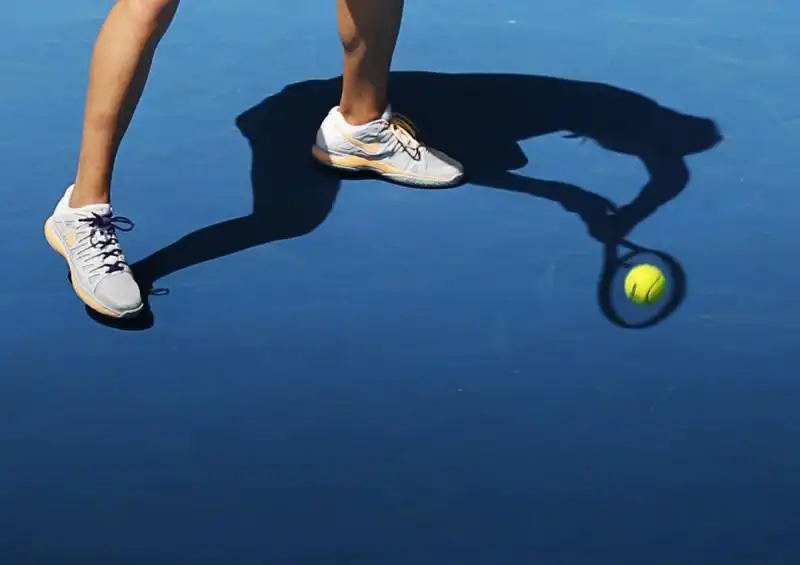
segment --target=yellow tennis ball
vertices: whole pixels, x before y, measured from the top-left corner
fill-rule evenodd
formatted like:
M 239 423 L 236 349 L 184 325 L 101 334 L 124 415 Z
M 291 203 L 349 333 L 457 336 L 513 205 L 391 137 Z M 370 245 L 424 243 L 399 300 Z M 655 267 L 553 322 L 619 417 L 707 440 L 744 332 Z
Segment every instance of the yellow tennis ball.
M 655 266 L 647 264 L 643 264 L 637 266 L 630 270 L 625 279 L 624 284 L 625 292 L 628 298 L 634 303 L 638 305 L 648 305 L 657 302 L 662 296 L 666 287 L 666 279 L 660 269 Z

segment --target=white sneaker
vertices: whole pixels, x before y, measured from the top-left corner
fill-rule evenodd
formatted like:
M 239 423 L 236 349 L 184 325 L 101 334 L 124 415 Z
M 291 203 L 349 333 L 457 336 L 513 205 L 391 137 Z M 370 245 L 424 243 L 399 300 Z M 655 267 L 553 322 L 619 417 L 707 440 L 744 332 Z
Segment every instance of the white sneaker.
M 320 163 L 333 168 L 350 171 L 369 171 L 400 184 L 423 187 L 447 187 L 459 184 L 464 177 L 463 166 L 453 159 L 438 150 L 428 147 L 418 139 L 418 133 L 411 121 L 399 114 L 393 114 L 389 107 L 379 119 L 363 125 L 355 126 L 349 124 L 341 114 L 338 107 L 334 107 L 323 121 L 318 131 L 312 154 Z
M 139 288 L 120 248 L 116 231 L 128 231 L 134 226 L 128 218 L 115 217 L 110 206 L 101 204 L 75 208 L 68 206 L 74 186 L 70 186 L 56 207 L 53 215 L 46 220 L 44 229 L 46 238 L 51 247 L 65 258 L 69 267 L 71 280 L 76 293 L 87 306 L 108 317 L 119 318 L 135 317 L 144 307 Z

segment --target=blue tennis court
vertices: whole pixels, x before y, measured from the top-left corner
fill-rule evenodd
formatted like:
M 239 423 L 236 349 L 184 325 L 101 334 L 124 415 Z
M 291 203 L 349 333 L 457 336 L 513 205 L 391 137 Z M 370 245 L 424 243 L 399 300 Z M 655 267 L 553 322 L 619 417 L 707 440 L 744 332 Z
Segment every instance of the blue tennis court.
M 75 172 L 89 57 L 111 0 L 39 0 L 0 21 L 2 217 L 5 321 L 0 339 L 0 563 L 11 565 L 588 565 L 790 565 L 800 562 L 800 387 L 798 266 L 800 40 L 795 28 L 800 9 L 788 0 L 746 4 L 716 0 L 408 1 L 391 82 L 392 106 L 414 120 L 424 137 L 465 163 L 468 183 L 448 190 L 415 189 L 323 170 L 308 155 L 318 123 L 339 96 L 342 60 L 330 0 L 185 2 L 158 52 L 148 88 L 121 151 L 115 175 L 114 209 L 137 224 L 125 237 L 126 255 L 149 296 L 146 314 L 122 323 L 91 314 L 73 293 L 64 263 L 46 245 L 41 226 Z M 667 296 L 654 307 L 634 307 L 624 296 L 622 279 L 631 264 L 659 264 L 668 278 Z

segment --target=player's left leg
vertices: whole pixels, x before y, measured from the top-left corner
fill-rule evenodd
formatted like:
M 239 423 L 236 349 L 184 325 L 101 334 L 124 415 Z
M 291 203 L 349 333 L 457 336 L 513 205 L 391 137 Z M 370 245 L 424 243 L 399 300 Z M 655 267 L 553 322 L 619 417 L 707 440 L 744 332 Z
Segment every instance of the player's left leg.
M 420 186 L 451 186 L 459 183 L 463 177 L 463 168 L 458 162 L 440 152 L 421 143 L 411 122 L 399 114 L 393 114 L 389 102 L 389 79 L 390 69 L 402 19 L 404 0 L 337 0 L 337 12 L 339 31 L 344 51 L 343 89 L 340 104 L 332 109 L 321 125 L 312 151 L 315 158 L 324 164 L 338 169 L 371 171 L 399 183 Z

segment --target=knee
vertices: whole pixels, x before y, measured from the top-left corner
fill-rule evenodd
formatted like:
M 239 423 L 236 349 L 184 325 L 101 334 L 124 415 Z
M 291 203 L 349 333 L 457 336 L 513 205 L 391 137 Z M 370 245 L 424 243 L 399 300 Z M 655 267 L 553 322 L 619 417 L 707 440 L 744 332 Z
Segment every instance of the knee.
M 139 21 L 146 22 L 153 25 L 166 24 L 170 22 L 176 11 L 180 0 L 117 0 L 117 4 L 123 6 L 127 9 L 132 17 Z

